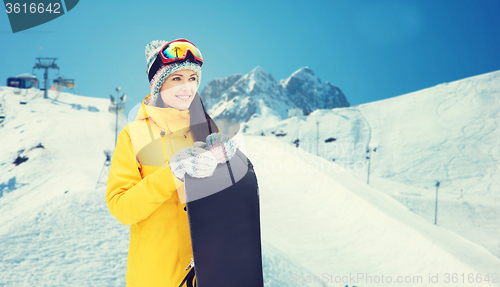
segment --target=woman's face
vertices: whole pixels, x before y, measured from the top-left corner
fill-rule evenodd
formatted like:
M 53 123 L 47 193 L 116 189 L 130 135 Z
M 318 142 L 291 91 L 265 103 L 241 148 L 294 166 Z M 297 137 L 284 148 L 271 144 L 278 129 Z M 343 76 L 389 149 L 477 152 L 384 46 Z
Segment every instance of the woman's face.
M 163 83 L 160 89 L 160 94 L 164 104 L 163 108 L 174 108 L 180 110 L 185 110 L 189 108 L 191 103 L 192 102 L 197 91 L 197 74 L 192 70 L 187 69 L 183 69 L 170 74 L 167 78 Z

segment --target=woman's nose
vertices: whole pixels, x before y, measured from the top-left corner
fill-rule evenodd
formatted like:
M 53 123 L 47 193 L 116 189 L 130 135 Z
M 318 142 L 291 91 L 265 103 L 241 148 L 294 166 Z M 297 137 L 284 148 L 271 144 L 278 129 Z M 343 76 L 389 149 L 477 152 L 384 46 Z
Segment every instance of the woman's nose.
M 189 85 L 187 81 L 186 82 L 182 84 L 181 89 L 181 90 L 185 90 L 185 91 L 189 90 L 189 86 L 188 88 Z

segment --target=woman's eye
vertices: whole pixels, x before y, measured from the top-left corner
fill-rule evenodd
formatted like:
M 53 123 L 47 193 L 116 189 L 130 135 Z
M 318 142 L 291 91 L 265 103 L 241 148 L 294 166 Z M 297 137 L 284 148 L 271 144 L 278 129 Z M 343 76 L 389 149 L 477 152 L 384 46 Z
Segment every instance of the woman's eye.
M 180 77 L 176 77 L 171 80 L 175 80 L 174 81 L 180 80 Z
M 197 78 L 193 77 L 189 80 L 195 81 L 196 79 Z

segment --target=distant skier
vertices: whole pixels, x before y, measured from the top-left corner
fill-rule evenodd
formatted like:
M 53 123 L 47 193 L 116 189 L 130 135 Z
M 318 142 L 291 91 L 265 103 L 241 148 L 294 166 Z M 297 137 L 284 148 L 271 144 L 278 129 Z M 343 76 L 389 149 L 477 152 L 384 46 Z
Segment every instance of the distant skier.
M 184 183 L 173 174 L 186 172 L 193 177 L 203 178 L 212 175 L 218 163 L 219 152 L 212 153 L 210 144 L 205 144 L 207 137 L 211 143 L 221 143 L 230 146 L 234 144 L 228 137 L 222 134 L 212 119 L 206 112 L 197 91 L 200 83 L 203 60 L 201 53 L 195 45 L 183 38 L 169 42 L 163 41 L 153 41 L 146 46 L 147 73 L 152 91 L 142 102 L 134 122 L 128 125 L 120 132 L 112 159 L 107 185 L 106 202 L 111 213 L 124 225 L 131 225 L 126 278 L 127 286 L 178 286 L 188 273 L 187 268 L 193 258 L 186 206 L 182 201 Z M 223 157 L 230 160 L 233 155 L 234 149 L 227 149 Z M 178 162 L 169 161 L 174 157 Z

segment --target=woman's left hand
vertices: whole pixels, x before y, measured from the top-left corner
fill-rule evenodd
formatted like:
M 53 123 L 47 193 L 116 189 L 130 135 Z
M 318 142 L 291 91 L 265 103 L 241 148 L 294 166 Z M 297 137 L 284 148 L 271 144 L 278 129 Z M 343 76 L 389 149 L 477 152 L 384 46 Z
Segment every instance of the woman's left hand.
M 224 163 L 230 160 L 234 155 L 236 151 L 237 147 L 237 143 L 232 139 L 231 139 L 226 135 L 220 132 L 216 133 L 213 133 L 206 137 L 206 145 L 205 149 L 209 150 L 216 158 L 218 163 Z
M 212 176 L 217 166 L 217 160 L 211 152 L 199 147 L 194 147 L 188 147 L 178 151 L 168 162 L 170 168 L 172 172 L 179 180 L 183 181 L 184 175 L 186 173 L 193 177 L 202 178 Z

